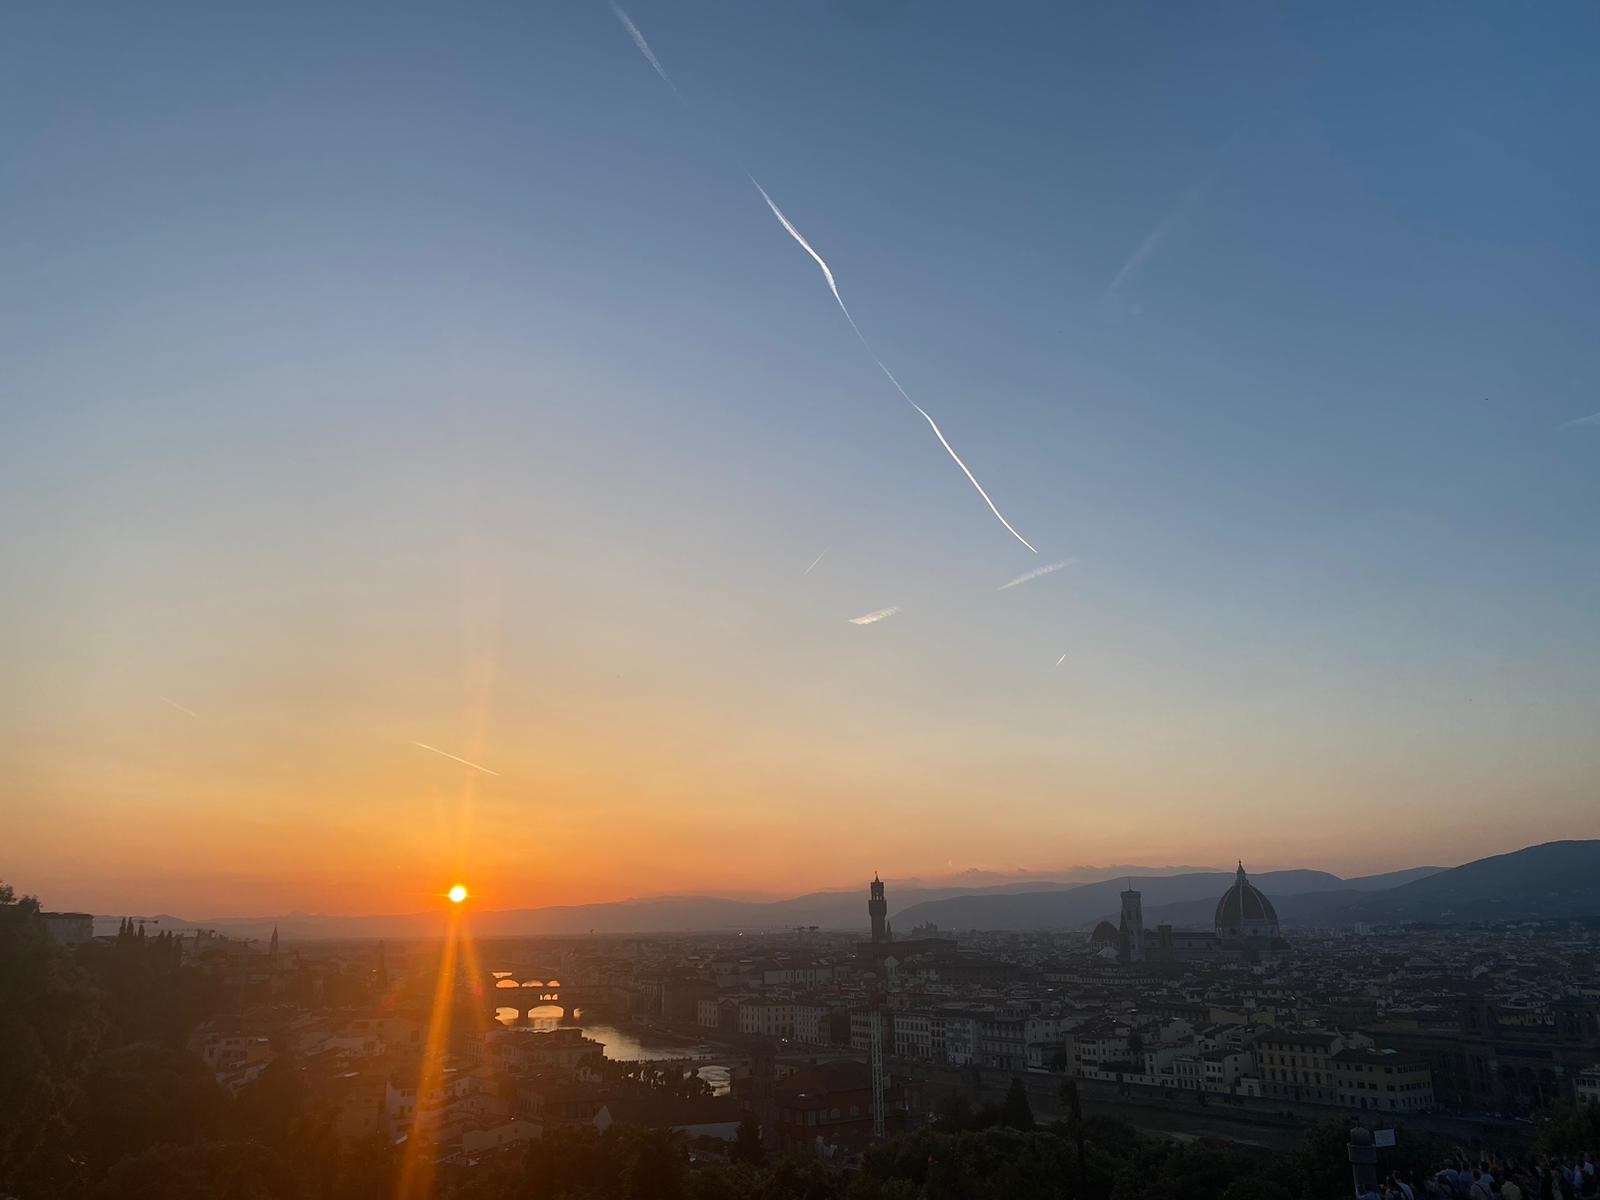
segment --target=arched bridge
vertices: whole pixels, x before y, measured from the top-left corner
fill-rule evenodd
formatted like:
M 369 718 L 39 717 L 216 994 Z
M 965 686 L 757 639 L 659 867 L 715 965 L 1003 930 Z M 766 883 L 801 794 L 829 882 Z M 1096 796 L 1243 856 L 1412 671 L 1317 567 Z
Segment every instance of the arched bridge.
M 533 1009 L 552 1005 L 561 1009 L 561 1020 L 571 1020 L 576 1011 L 592 1012 L 627 1007 L 626 989 L 608 985 L 566 985 L 557 977 L 545 973 L 524 971 L 492 971 L 487 997 L 493 1010 L 511 1008 L 517 1010 L 517 1023 L 528 1021 Z

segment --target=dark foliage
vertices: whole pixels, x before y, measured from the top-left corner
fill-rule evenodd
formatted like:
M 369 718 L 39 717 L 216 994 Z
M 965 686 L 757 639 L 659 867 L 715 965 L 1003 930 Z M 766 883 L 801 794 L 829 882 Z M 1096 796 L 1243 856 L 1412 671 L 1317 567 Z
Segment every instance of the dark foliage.
M 149 1043 L 140 1043 L 102 1052 L 96 1057 L 72 1115 L 72 1124 L 79 1132 L 74 1153 L 83 1159 L 90 1178 L 96 1178 L 124 1158 L 136 1156 L 149 1147 L 179 1138 L 201 1142 L 218 1138 L 229 1097 L 218 1088 L 210 1072 L 190 1054 Z
M 736 1163 L 741 1163 L 754 1167 L 763 1167 L 766 1161 L 766 1153 L 763 1144 L 760 1126 L 752 1113 L 746 1112 L 741 1120 L 729 1158 Z
M 104 1027 L 103 997 L 83 973 L 51 941 L 40 918 L 38 901 L 28 896 L 17 900 L 9 887 L 0 884 L 0 1190 L 27 1196 L 69 1194 L 81 1186 L 82 1168 L 73 1160 L 71 1114 L 82 1098 L 84 1081 L 92 1067 Z
M 1013 1077 L 1000 1111 L 1000 1123 L 1009 1128 L 1029 1132 L 1035 1128 L 1035 1120 L 1023 1081 L 1017 1077 Z
M 1586 1106 L 1560 1114 L 1541 1131 L 1539 1141 L 1540 1149 L 1549 1154 L 1570 1155 L 1591 1151 L 1600 1144 L 1600 1101 L 1590 1101 Z

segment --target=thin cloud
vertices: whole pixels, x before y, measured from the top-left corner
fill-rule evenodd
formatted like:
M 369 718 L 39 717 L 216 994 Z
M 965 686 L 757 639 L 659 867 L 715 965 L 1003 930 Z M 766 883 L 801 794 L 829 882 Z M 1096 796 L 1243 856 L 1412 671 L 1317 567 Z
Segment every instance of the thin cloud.
M 1072 558 L 1068 558 L 1038 568 L 1025 573 L 999 586 L 998 590 L 1007 590 L 1048 574 L 1053 573 L 1073 564 L 1076 560 Z
M 876 623 L 893 616 L 902 611 L 900 606 L 891 606 L 886 608 L 871 612 L 859 617 L 849 619 L 850 623 L 857 625 L 868 625 Z
M 179 711 L 193 718 L 199 718 L 199 714 L 193 710 L 164 695 L 159 695 L 158 698 Z
M 810 564 L 802 574 L 808 576 L 812 571 L 822 560 L 828 551 L 825 548 Z
M 499 773 L 476 763 L 419 741 L 411 741 L 412 745 L 452 760 L 486 774 L 498 777 Z
M 862 336 L 840 294 L 833 272 L 827 263 L 790 221 L 759 182 L 751 175 L 747 173 L 747 177 L 760 194 L 773 214 L 782 226 L 819 266 L 832 293 L 858 337 Z
M 1594 427 L 1600 425 L 1600 411 L 1588 416 L 1576 419 L 1563 423 L 1560 428 Z
M 669 76 L 642 33 L 625 11 L 613 0 L 610 7 L 628 33 L 641 53 L 659 76 L 680 100 L 684 99 L 675 84 Z
M 1124 263 L 1105 291 L 1103 301 L 1109 304 L 1115 302 L 1123 291 L 1162 249 L 1174 233 L 1187 219 L 1209 191 L 1215 181 L 1216 173 L 1214 169 L 1186 191 L 1176 204 L 1145 237 Z

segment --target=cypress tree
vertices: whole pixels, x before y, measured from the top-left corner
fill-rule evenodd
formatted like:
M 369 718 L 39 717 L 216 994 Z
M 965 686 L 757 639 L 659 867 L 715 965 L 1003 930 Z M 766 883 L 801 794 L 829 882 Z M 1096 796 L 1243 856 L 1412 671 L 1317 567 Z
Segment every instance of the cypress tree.
M 1020 1077 L 1014 1076 L 1012 1080 L 1001 1109 L 1000 1120 L 1002 1125 L 1019 1130 L 1031 1130 L 1035 1128 L 1035 1121 L 1023 1082 Z

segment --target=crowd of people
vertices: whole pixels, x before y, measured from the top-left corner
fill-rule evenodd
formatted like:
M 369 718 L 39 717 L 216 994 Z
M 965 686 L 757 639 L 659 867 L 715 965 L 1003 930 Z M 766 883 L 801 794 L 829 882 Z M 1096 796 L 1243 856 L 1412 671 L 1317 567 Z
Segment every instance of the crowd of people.
M 1358 1200 L 1594 1200 L 1600 1192 L 1594 1153 L 1564 1156 L 1542 1156 L 1536 1159 L 1503 1158 L 1489 1155 L 1474 1163 L 1463 1159 L 1441 1164 L 1433 1174 L 1416 1183 L 1403 1171 L 1392 1171 L 1375 1186 L 1358 1195 Z

